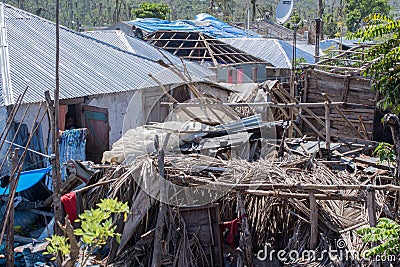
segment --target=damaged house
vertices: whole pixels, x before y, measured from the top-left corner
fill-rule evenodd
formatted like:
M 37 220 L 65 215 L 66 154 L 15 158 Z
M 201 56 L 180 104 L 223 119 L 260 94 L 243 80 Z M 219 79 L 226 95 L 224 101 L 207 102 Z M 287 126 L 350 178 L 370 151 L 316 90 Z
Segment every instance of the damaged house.
M 123 129 L 131 128 L 148 123 L 162 121 L 167 115 L 167 108 L 160 105 L 167 90 L 172 97 L 184 101 L 194 97 L 187 88 L 188 81 L 199 84 L 207 93 L 226 100 L 229 90 L 218 87 L 207 78 L 213 78 L 213 73 L 205 68 L 192 63 L 185 64 L 185 73 L 182 65 L 175 68 L 139 53 L 134 53 L 128 49 L 122 49 L 63 27 L 60 27 L 60 131 L 67 127 L 87 129 L 86 159 L 99 162 L 103 152 L 109 149 L 109 145 L 121 137 Z M 1 123 L 4 128 L 8 117 L 17 124 L 9 133 L 10 139 L 18 128 L 18 123 L 26 124 L 15 141 L 25 139 L 38 110 L 45 99 L 45 91 L 50 90 L 51 97 L 55 82 L 54 76 L 55 66 L 55 24 L 42 18 L 6 4 L 1 4 L 1 69 Z M 49 148 L 49 120 L 46 115 L 40 123 L 40 133 L 32 149 L 46 155 Z M 128 111 L 130 119 L 128 124 L 122 119 Z M 19 105 L 19 112 L 12 114 L 13 105 Z M 2 150 L 3 153 L 9 148 L 7 143 Z M 43 105 L 42 112 L 47 112 Z M 24 145 L 23 140 L 19 145 Z

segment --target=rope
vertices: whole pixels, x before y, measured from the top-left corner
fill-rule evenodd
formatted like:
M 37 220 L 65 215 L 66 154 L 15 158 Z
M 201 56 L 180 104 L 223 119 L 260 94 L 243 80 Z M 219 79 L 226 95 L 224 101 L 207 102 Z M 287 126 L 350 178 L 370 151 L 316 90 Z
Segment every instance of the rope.
M 19 145 L 15 143 L 13 143 L 9 141 L 5 140 L 5 142 L 6 142 L 17 147 L 28 150 L 29 151 L 39 155 L 47 158 L 51 158 L 51 156 L 42 153 L 28 148 L 26 148 L 23 146 Z

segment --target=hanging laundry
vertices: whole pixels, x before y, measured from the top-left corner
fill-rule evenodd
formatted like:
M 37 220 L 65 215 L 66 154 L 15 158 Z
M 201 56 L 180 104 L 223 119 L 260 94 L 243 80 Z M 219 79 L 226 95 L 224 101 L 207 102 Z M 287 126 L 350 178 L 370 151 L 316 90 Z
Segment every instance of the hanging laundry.
M 75 192 L 71 192 L 61 196 L 61 201 L 67 214 L 68 214 L 69 218 L 70 221 L 73 222 L 78 218 L 77 209 L 77 205 L 76 196 Z
M 220 229 L 223 233 L 224 241 L 233 249 L 239 246 L 239 224 L 240 224 L 243 217 L 247 217 L 247 215 L 243 215 L 231 221 L 225 222 L 224 223 L 220 225 Z
M 83 128 L 81 129 L 74 129 L 63 131 L 60 137 L 59 151 L 60 153 L 60 160 L 62 175 L 62 179 L 65 180 L 66 178 L 66 165 L 67 161 L 72 159 L 75 160 L 79 160 L 86 161 L 86 147 L 87 129 Z

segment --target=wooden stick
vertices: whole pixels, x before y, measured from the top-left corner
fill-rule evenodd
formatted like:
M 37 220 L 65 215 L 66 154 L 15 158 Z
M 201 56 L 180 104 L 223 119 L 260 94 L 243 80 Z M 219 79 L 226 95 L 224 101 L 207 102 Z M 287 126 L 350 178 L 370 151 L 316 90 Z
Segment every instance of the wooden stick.
M 77 262 L 79 258 L 79 254 L 80 250 L 79 249 L 79 245 L 76 239 L 76 237 L 74 233 L 74 229 L 69 219 L 68 214 L 65 219 L 65 226 L 63 225 L 58 221 L 57 222 L 58 226 L 67 236 L 69 240 L 70 245 L 70 249 L 69 258 L 66 262 L 63 263 L 63 266 L 67 266 L 74 267 Z
M 8 203 L 13 202 L 10 209 L 7 229 L 6 250 L 6 266 L 14 266 L 14 204 L 14 198 L 10 198 Z M 16 187 L 17 185 L 17 180 L 14 176 L 18 167 L 18 158 L 19 148 L 16 148 L 13 153 L 11 164 L 12 164 L 12 169 L 10 179 L 9 195 L 11 195 L 11 189 Z
M 89 190 L 96 187 L 108 184 L 116 181 L 118 179 L 109 179 L 111 180 L 101 181 L 100 182 L 87 186 L 86 186 L 80 189 L 76 190 L 75 189 L 75 193 L 81 193 Z
M 22 102 L 24 96 L 26 92 L 29 87 L 27 86 L 24 91 L 23 94 L 18 97 L 17 102 L 13 107 L 11 112 L 7 119 L 6 123 L 6 127 L 2 130 L 0 137 L 1 140 L 2 138 L 2 141 L 0 145 L 0 149 L 2 148 L 12 124 L 13 121 L 17 113 Z M 4 134 L 4 138 L 3 140 L 3 136 Z
M 156 224 L 154 240 L 153 249 L 153 253 L 151 267 L 160 267 L 162 262 L 162 257 L 161 242 L 165 216 L 166 212 L 166 204 L 162 201 L 165 201 L 166 194 L 165 189 L 166 191 L 165 185 L 164 154 L 163 145 L 159 143 L 159 139 L 157 135 L 156 136 L 155 143 L 155 147 L 158 151 L 158 164 L 160 179 L 160 204 L 159 211 Z
M 369 190 L 367 196 L 367 205 L 368 211 L 369 223 L 371 227 L 375 227 L 377 223 L 376 209 L 375 196 L 375 190 Z
M 16 179 L 16 183 L 14 187 L 9 189 L 9 200 L 6 206 L 6 210 L 2 220 L 3 222 L 3 226 L 0 237 L 0 245 L 1 245 L 3 237 L 5 233 L 5 229 L 9 219 L 9 215 L 11 207 L 14 204 L 13 201 L 16 191 L 16 186 L 18 183 L 19 177 L 22 171 L 23 165 L 23 163 L 27 154 L 27 150 L 25 149 L 22 154 L 18 161 L 17 166 L 18 166 L 17 170 L 12 171 L 11 177 L 15 177 L 14 176 L 17 172 L 18 174 L 15 179 Z M 31 133 L 29 135 L 25 148 L 28 148 L 31 141 L 35 132 L 36 132 L 44 117 L 46 113 L 43 113 L 42 117 L 41 118 L 37 124 L 35 128 L 34 126 L 37 121 L 40 114 L 42 105 L 40 105 L 38 112 L 33 122 Z
M 325 104 L 325 102 L 307 103 L 282 103 L 268 102 L 246 103 L 202 103 L 204 102 L 196 103 L 185 103 L 165 102 L 161 102 L 161 105 L 171 105 L 179 107 L 193 107 L 204 106 L 221 107 L 225 106 L 236 107 L 250 107 L 265 106 L 277 108 L 284 108 L 297 107 L 295 108 L 304 107 L 323 107 Z M 335 105 L 337 106 L 342 105 L 345 103 L 343 102 L 332 102 L 331 105 Z
M 274 90 L 276 91 L 275 92 L 283 98 L 286 96 L 286 97 L 290 99 L 290 101 L 294 101 L 295 103 L 299 103 L 299 102 L 296 98 L 292 97 L 289 93 L 282 89 L 278 88 Z M 325 127 L 325 122 L 324 122 L 312 111 L 307 107 L 305 105 L 303 108 L 305 112 L 306 112 L 314 118 L 321 126 Z M 300 117 L 304 120 L 305 116 L 298 112 Z M 337 135 L 335 131 L 331 130 L 333 134 Z M 315 127 L 313 127 L 309 126 L 315 131 Z M 324 104 L 323 107 L 325 104 L 324 102 Z M 323 138 L 325 139 L 324 136 Z M 307 104 L 309 104 L 308 102 Z M 319 135 L 321 135 L 320 133 Z
M 351 128 L 360 138 L 365 139 L 367 140 L 365 136 L 361 135 L 361 134 L 357 129 L 348 119 L 345 115 L 340 109 L 338 106 L 334 105 L 333 106 L 338 113 L 343 119 Z M 328 95 L 324 93 L 323 92 L 323 97 L 330 103 L 332 103 L 332 101 Z
M 335 66 L 329 65 L 317 64 L 305 63 L 300 65 L 308 66 L 321 67 L 335 69 L 342 70 L 357 71 L 361 71 L 364 69 L 360 68 L 349 67 Z
M 244 249 L 246 262 L 246 266 L 253 266 L 252 248 L 252 244 L 250 228 L 249 223 L 247 216 L 246 210 L 244 204 L 242 200 L 241 193 L 237 191 L 237 204 L 239 212 L 239 216 L 241 219 L 243 234 L 243 244 L 242 244 Z
M 249 194 L 261 196 L 267 196 L 285 199 L 309 199 L 309 194 L 299 193 L 290 193 L 278 191 L 253 190 L 247 190 L 243 192 L 245 192 Z M 314 194 L 314 197 L 318 200 L 339 200 L 352 201 L 356 202 L 366 200 L 363 197 L 355 195 L 350 195 L 330 194 Z
M 211 187 L 223 189 L 228 187 L 234 190 L 278 190 L 282 189 L 302 191 L 323 190 L 331 191 L 346 190 L 373 190 L 400 191 L 400 186 L 390 185 L 392 184 L 384 185 L 364 185 L 360 184 L 354 185 L 345 184 L 341 185 L 333 185 L 311 184 L 303 184 L 299 183 L 295 184 L 290 184 L 276 183 L 272 184 L 262 183 L 247 183 L 239 184 L 220 182 L 212 182 L 197 178 L 191 177 L 192 180 L 204 185 L 207 184 Z
M 8 148 L 5 154 L 5 157 L 1 163 L 0 168 L 0 170 L 2 170 L 4 166 L 4 165 L 7 161 L 7 157 L 13 147 L 14 142 L 18 135 L 19 131 L 22 126 L 22 122 L 23 122 L 26 116 L 29 109 L 30 105 L 28 105 L 24 112 L 24 113 L 18 126 L 17 130 L 16 130 L 14 135 L 11 141 L 11 145 Z M 7 142 L 8 144 L 8 141 L 4 139 L 3 141 Z
M 286 110 L 282 107 L 278 107 L 278 108 L 283 114 L 286 118 L 286 120 L 290 120 L 290 117 Z M 298 132 L 299 136 L 303 136 L 303 135 L 301 131 L 297 125 L 293 123 L 293 125 L 294 129 Z M 276 102 L 277 102 L 276 99 L 272 93 L 271 96 L 270 94 L 272 100 Z
M 311 225 L 310 244 L 310 249 L 313 250 L 317 247 L 319 237 L 318 228 L 318 204 L 317 204 L 315 196 L 313 192 L 309 192 L 310 210 L 310 221 Z
M 361 115 L 358 115 L 358 118 L 360 122 L 361 126 L 362 129 L 367 140 L 370 140 L 367 129 L 366 128 L 366 127 Z
M 331 158 L 330 146 L 331 138 L 331 130 L 330 113 L 330 106 L 328 101 L 326 101 L 325 104 L 325 121 L 326 139 L 326 149 L 328 153 L 328 160 L 332 159 Z

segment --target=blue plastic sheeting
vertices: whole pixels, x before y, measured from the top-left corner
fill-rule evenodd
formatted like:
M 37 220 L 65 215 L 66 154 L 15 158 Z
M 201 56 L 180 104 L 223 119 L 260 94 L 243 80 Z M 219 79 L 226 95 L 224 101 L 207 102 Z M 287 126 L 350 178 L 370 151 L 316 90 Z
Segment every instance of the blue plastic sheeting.
M 201 32 L 215 38 L 239 38 L 244 37 L 255 38 L 259 38 L 262 36 L 250 31 L 248 34 L 246 31 L 239 29 L 219 20 L 212 16 L 205 13 L 200 14 L 196 15 L 195 20 L 180 20 L 174 21 L 162 20 L 154 18 L 144 18 L 133 20 L 126 23 L 128 23 L 147 32 L 152 33 L 156 31 L 180 31 Z
M 47 167 L 49 168 L 45 168 L 21 172 L 20 176 L 16 190 L 17 193 L 28 189 L 32 187 L 42 180 L 45 175 L 51 170 L 51 167 Z M 0 188 L 0 193 L 1 195 L 5 195 L 9 194 L 9 186 L 5 187 L 7 188 Z

